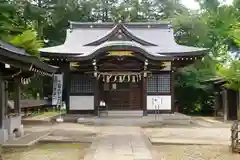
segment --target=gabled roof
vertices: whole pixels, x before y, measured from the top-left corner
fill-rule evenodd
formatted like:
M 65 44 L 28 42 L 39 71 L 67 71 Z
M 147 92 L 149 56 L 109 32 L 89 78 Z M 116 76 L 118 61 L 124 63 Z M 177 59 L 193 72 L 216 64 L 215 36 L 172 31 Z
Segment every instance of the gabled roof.
M 157 44 L 154 44 L 138 37 L 136 36 L 122 24 L 118 24 L 112 28 L 112 30 L 102 37 L 101 37 L 98 39 L 94 40 L 94 41 L 84 45 L 85 46 L 96 46 L 100 45 L 105 42 L 111 39 L 111 38 L 115 38 L 124 41 L 130 40 L 138 43 L 144 46 L 157 46 Z M 115 37 L 116 36 L 121 36 L 121 38 Z M 124 36 L 126 37 L 123 37 Z
M 151 56 L 156 58 L 165 56 L 170 57 L 195 56 L 201 56 L 207 52 L 207 49 L 203 48 L 199 48 L 179 45 L 175 42 L 173 30 L 171 27 L 170 23 L 165 22 L 157 23 L 148 22 L 144 23 L 121 23 L 117 24 L 111 23 L 88 23 L 70 22 L 70 29 L 67 30 L 67 34 L 66 39 L 64 44 L 58 46 L 43 48 L 40 50 L 42 56 L 49 57 L 81 57 L 88 56 L 93 53 L 96 48 L 110 41 L 125 41 L 137 43 L 139 47 L 143 49 Z M 123 50 L 124 49 L 125 45 L 122 45 Z M 111 49 L 111 47 L 108 48 Z
M 96 47 L 88 54 L 83 54 L 76 56 L 67 58 L 71 61 L 78 60 L 83 60 L 92 59 L 96 56 L 102 53 L 110 51 L 109 50 L 110 47 L 112 51 L 113 50 L 122 50 L 124 45 L 124 49 L 134 51 L 140 53 L 141 53 L 145 56 L 150 59 L 161 60 L 171 60 L 174 58 L 171 56 L 156 54 L 149 54 L 152 48 L 150 47 L 144 47 L 138 43 L 137 43 L 133 41 L 107 41 Z
M 39 60 L 37 57 L 29 55 L 25 50 L 20 48 L 14 47 L 14 46 L 2 41 L 0 41 L 0 62 L 10 64 L 10 65 L 24 70 L 40 72 L 41 73 L 46 72 L 46 75 L 48 75 L 48 73 L 53 73 L 57 72 L 58 68 L 58 67 L 50 65 Z M 21 62 L 27 66 L 27 68 L 22 68 L 15 63 L 13 62 Z

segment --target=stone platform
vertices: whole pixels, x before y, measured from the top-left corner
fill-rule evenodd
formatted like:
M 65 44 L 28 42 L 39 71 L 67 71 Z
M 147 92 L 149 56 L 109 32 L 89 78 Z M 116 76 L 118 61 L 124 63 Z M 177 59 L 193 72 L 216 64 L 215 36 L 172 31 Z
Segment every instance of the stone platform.
M 183 125 L 190 125 L 191 123 L 191 117 L 179 113 L 175 113 L 173 114 L 161 114 L 157 116 L 153 114 L 149 114 L 148 116 L 121 116 L 103 116 L 99 117 L 87 115 L 77 115 L 71 114 L 73 115 L 67 115 L 63 116 L 64 122 L 76 122 L 80 124 L 88 125 L 101 126 L 138 126 L 145 127 L 150 126 L 150 127 L 166 125 L 170 124 Z

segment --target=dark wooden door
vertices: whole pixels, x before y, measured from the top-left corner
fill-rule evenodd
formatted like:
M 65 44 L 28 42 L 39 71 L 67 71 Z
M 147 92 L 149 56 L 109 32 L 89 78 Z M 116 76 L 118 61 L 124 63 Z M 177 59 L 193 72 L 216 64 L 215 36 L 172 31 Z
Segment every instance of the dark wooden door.
M 104 100 L 105 100 L 108 106 L 109 110 L 141 110 L 141 99 L 140 101 L 141 93 L 140 84 L 138 83 L 133 83 L 126 82 L 122 83 L 116 83 L 104 84 L 109 86 L 107 88 L 103 93 L 104 95 Z
M 142 109 L 141 104 L 141 92 L 142 94 L 141 90 L 140 85 L 139 83 L 132 83 L 130 86 L 130 96 L 129 94 L 130 98 L 129 97 L 130 101 L 130 108 L 133 110 L 140 110 Z

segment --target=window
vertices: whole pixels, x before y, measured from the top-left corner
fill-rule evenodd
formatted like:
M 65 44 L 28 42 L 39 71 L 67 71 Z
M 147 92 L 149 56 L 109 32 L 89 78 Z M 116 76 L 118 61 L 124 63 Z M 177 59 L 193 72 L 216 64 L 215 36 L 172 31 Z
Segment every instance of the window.
M 75 75 L 71 76 L 70 92 L 73 93 L 93 93 L 93 78 L 89 76 L 85 75 Z
M 154 74 L 150 77 L 148 77 L 147 82 L 147 92 L 150 93 L 170 93 L 171 83 L 170 78 L 170 74 Z

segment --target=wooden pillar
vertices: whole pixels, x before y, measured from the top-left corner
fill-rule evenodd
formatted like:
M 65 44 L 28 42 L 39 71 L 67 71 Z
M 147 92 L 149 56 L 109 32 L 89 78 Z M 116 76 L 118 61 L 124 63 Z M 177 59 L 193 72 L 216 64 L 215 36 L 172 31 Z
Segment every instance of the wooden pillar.
M 148 115 L 147 110 L 147 78 L 145 77 L 143 77 L 142 82 L 142 103 L 143 115 L 146 116 Z
M 21 111 L 20 103 L 21 97 L 21 90 L 20 85 L 21 81 L 20 83 L 20 78 L 14 78 L 14 109 L 15 113 L 20 115 Z
M 227 93 L 227 89 L 225 88 L 223 88 L 222 95 L 223 93 L 222 97 L 223 101 L 224 117 L 224 121 L 227 121 L 228 119 L 228 106 Z
M 170 78 L 171 79 L 170 82 L 171 80 L 170 85 L 171 89 L 170 87 L 171 97 L 171 113 L 174 113 L 175 111 L 175 91 L 174 93 L 175 89 L 174 91 L 174 85 L 175 71 L 174 72 L 173 68 L 171 68 L 171 72 L 170 75 L 171 73 Z
M 5 111 L 4 111 L 6 103 L 5 105 L 5 93 L 4 89 L 5 91 L 5 87 L 4 83 L 5 85 L 2 75 L 1 71 L 0 73 L 0 129 L 2 129 L 3 125 L 3 120 L 5 116 L 4 115 Z
M 99 92 L 100 88 L 99 81 L 98 82 L 97 78 L 94 77 L 94 82 L 93 80 L 94 85 L 93 83 L 94 89 L 94 115 L 97 116 L 98 114 L 98 110 L 99 100 L 100 96 L 99 98 L 100 94 L 99 96 L 100 90 Z
M 8 113 L 8 81 L 5 81 L 5 108 L 4 112 L 5 111 L 4 113 L 5 117 Z
M 62 98 L 66 105 L 66 112 L 69 113 L 70 105 L 70 80 L 71 82 L 70 75 L 70 62 L 69 62 L 63 61 L 65 62 L 61 62 L 60 66 L 60 70 L 63 74 L 63 91 Z
M 215 111 L 214 116 L 217 117 L 218 116 L 219 102 L 219 92 L 215 92 L 214 95 L 214 107 Z

